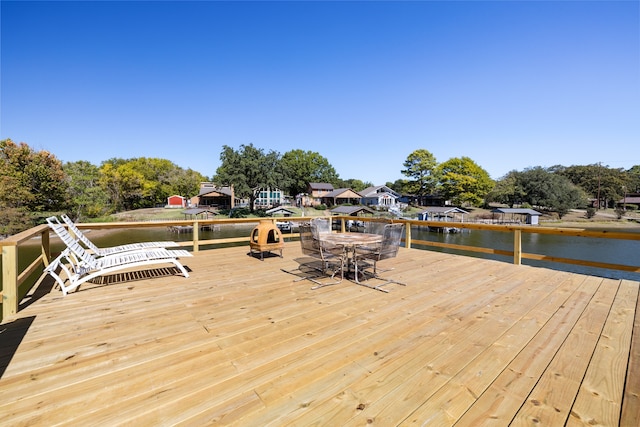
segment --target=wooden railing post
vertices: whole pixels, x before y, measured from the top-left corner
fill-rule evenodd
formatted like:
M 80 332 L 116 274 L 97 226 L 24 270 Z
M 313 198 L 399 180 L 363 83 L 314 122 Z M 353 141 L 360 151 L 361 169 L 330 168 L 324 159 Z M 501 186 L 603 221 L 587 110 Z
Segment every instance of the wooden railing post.
M 522 232 L 520 229 L 516 229 L 515 231 L 514 229 L 514 248 L 513 252 L 514 262 L 515 265 L 521 265 L 522 251 Z
M 41 233 L 41 251 L 45 267 L 48 266 L 51 261 L 50 240 L 50 235 L 48 229 Z
M 405 247 L 407 248 L 411 248 L 411 224 L 407 222 L 405 222 Z
M 18 310 L 18 249 L 17 245 L 2 246 L 2 277 L 3 288 L 2 295 L 3 317 L 3 321 L 7 319 L 10 315 L 16 314 Z
M 198 254 L 199 250 L 199 223 L 197 220 L 194 222 L 193 229 L 193 252 Z

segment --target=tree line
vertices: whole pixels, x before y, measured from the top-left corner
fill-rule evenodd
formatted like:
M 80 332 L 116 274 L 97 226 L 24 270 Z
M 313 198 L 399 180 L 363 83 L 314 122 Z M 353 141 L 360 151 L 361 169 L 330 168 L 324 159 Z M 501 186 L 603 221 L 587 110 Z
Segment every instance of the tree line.
M 109 159 L 96 166 L 86 161 L 63 163 L 48 151 L 35 151 L 25 143 L 17 144 L 9 139 L 0 141 L 0 207 L 4 215 L 0 218 L 0 235 L 10 235 L 42 222 L 43 218 L 54 212 L 66 211 L 78 220 L 103 217 L 115 212 L 165 205 L 168 197 L 175 194 L 189 198 L 197 195 L 201 182 L 212 181 L 221 186 L 233 186 L 236 197 L 249 200 L 251 208 L 260 189 L 277 188 L 292 196 L 306 192 L 309 182 L 327 182 L 338 188 L 350 188 L 358 192 L 374 184 L 356 179 L 341 179 L 327 159 L 316 152 L 295 149 L 282 154 L 272 150 L 266 151 L 251 144 L 241 146 L 237 149 L 224 145 L 220 155 L 221 163 L 211 178 L 191 169 L 184 169 L 165 159 L 151 158 Z M 640 165 L 627 170 L 610 168 L 602 165 L 537 167 L 511 172 L 494 182 L 485 170 L 468 157 L 453 158 L 441 163 L 427 149 L 418 149 L 408 155 L 401 172 L 406 178 L 384 184 L 400 194 L 420 196 L 436 195 L 458 206 L 482 206 L 493 202 L 515 206 L 529 206 L 556 211 L 562 216 L 570 209 L 587 206 L 589 199 L 596 200 L 599 207 L 611 207 L 626 194 L 640 191 Z

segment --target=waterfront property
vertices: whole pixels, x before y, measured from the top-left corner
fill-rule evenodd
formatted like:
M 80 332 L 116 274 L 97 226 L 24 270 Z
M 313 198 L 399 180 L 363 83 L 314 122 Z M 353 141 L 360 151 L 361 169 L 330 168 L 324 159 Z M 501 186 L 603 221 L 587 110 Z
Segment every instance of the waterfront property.
M 288 241 L 282 257 L 250 258 L 248 245 L 198 251 L 184 263 L 190 271 L 189 279 L 173 276 L 171 271 L 156 268 L 144 275 L 114 276 L 64 297 L 46 280 L 21 303 L 19 312 L 5 319 L 0 331 L 0 410 L 3 425 L 237 425 L 241 426 L 322 425 L 431 425 L 435 426 L 574 425 L 637 426 L 640 421 L 640 349 L 639 282 L 603 278 L 430 251 L 401 248 L 397 257 L 384 262 L 395 270 L 384 273 L 408 285 L 391 287 L 387 294 L 359 286 L 349 281 L 315 290 L 309 281 L 296 281 L 289 273 L 306 261 L 298 241 Z

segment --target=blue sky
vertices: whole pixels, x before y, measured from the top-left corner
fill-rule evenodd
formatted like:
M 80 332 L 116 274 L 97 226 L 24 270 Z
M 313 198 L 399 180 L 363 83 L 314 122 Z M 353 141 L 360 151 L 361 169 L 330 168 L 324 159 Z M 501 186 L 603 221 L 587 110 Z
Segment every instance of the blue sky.
M 440 163 L 455 157 L 469 156 L 496 180 L 508 172 L 536 166 L 601 164 L 624 169 L 640 164 L 640 1 L 464 1 L 190 2 L 1 2 L 1 91 L 0 138 L 26 143 L 36 150 L 47 150 L 63 161 L 87 160 L 97 165 L 110 158 L 159 157 L 210 176 L 215 174 L 223 144 L 238 149 L 242 143 L 282 154 L 293 149 L 316 151 L 326 158 L 343 179 L 355 178 L 380 184 L 399 179 L 407 156 L 416 149 L 428 149 Z

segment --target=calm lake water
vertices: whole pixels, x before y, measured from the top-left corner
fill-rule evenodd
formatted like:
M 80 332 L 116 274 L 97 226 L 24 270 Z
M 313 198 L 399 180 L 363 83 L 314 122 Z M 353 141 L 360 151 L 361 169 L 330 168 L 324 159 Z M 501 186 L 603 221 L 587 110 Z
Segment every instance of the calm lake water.
M 528 253 L 575 259 L 636 266 L 640 266 L 640 241 L 618 240 L 539 234 L 522 233 L 522 251 Z M 513 251 L 513 233 L 498 232 L 482 230 L 466 230 L 460 233 L 437 233 L 428 231 L 424 228 L 412 228 L 412 239 L 442 242 L 455 244 L 490 248 Z M 640 273 L 635 273 L 560 263 L 523 259 L 522 264 L 611 278 L 622 278 L 640 281 Z M 443 248 L 428 248 L 434 250 L 449 253 L 457 253 L 481 258 L 512 262 L 512 257 L 489 254 L 464 252 Z M 639 233 L 640 229 L 636 228 L 625 229 L 617 228 L 610 231 Z
M 618 240 L 522 233 L 523 252 L 554 256 L 636 266 L 640 265 L 640 241 Z M 425 227 L 412 227 L 412 239 L 451 243 L 455 244 L 500 249 L 509 251 L 513 250 L 513 234 L 480 230 L 469 230 L 459 233 L 439 233 L 430 231 Z M 192 233 L 174 233 L 166 227 L 155 228 L 114 230 L 107 233 L 97 232 L 92 236 L 92 232 L 88 230 L 88 236 L 99 246 L 105 247 L 142 241 L 160 241 L 164 240 L 179 241 L 192 241 Z M 610 278 L 640 280 L 640 273 L 635 273 L 550 262 L 522 259 L 523 264 Z M 200 241 L 214 238 L 248 236 L 254 225 L 235 225 L 221 228 L 214 231 L 199 231 Z M 24 269 L 36 257 L 39 250 L 38 243 L 24 245 L 20 248 L 19 259 L 20 269 Z M 450 249 L 429 247 L 422 249 L 461 254 L 481 258 L 492 259 L 512 263 L 512 257 L 459 251 Z M 62 249 L 61 244 L 52 244 L 52 253 L 59 253 Z M 639 228 L 622 229 L 618 228 L 614 231 L 640 232 Z M 249 246 L 246 242 L 231 244 L 225 246 Z M 284 236 L 287 241 L 287 232 Z

